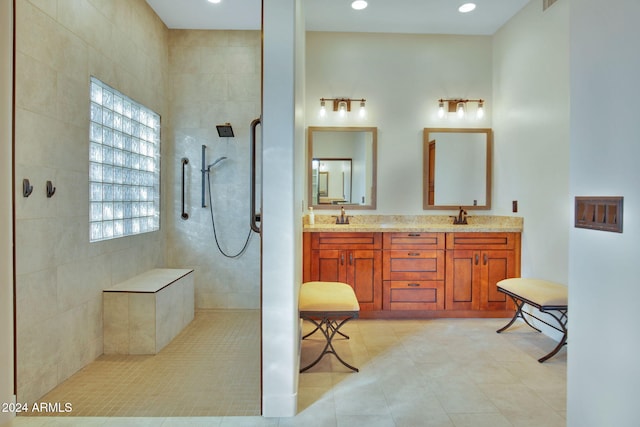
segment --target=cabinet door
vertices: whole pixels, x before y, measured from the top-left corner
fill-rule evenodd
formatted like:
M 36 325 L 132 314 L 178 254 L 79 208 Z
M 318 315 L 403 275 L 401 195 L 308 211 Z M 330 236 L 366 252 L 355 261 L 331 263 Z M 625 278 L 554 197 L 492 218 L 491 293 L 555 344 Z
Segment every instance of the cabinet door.
M 340 282 L 347 282 L 346 267 L 346 255 L 345 251 L 339 250 L 311 250 L 311 260 L 310 264 L 311 269 L 310 280 L 315 281 Z
M 507 278 L 515 277 L 515 259 L 514 251 L 506 250 L 489 250 L 481 252 L 481 273 L 479 303 L 480 310 L 506 310 L 512 307 L 511 299 L 507 298 L 506 294 L 497 291 L 497 282 Z
M 495 311 L 507 310 L 512 308 L 512 304 L 505 294 L 498 292 L 496 283 L 506 278 L 516 277 L 515 253 L 510 250 L 455 250 L 447 252 L 446 306 L 446 310 L 472 310 Z
M 377 250 L 311 250 L 311 271 L 310 280 L 315 281 L 343 282 L 349 284 L 353 288 L 360 305 L 360 309 L 364 311 L 373 310 L 382 310 L 382 283 L 380 274 L 382 263 L 381 251 Z
M 455 250 L 446 252 L 446 272 L 445 291 L 446 297 L 445 308 L 448 310 L 477 310 L 479 306 L 478 302 L 479 290 L 479 280 L 481 264 L 480 261 L 480 251 L 474 250 Z
M 346 251 L 347 261 L 347 282 L 353 287 L 361 309 L 366 311 L 371 310 L 382 310 L 382 284 L 380 271 L 382 266 L 382 255 L 380 250 L 352 250 Z

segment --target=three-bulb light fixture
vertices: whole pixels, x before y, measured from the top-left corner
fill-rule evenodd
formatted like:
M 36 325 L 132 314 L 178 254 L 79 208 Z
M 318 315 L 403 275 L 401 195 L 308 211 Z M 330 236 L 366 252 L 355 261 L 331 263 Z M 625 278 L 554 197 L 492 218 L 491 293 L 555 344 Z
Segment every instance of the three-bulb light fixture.
M 447 113 L 455 113 L 460 118 L 464 118 L 466 115 L 466 106 L 468 102 L 477 103 L 476 116 L 477 119 L 482 119 L 484 116 L 484 99 L 439 99 L 438 114 L 438 118 L 445 118 Z
M 332 110 L 338 113 L 341 117 L 345 117 L 347 113 L 351 111 L 351 102 L 359 103 L 359 115 L 362 119 L 366 116 L 365 99 L 337 98 L 320 98 L 320 116 L 322 117 L 326 116 L 326 109 L 327 111 L 326 103 L 330 102 L 332 106 Z

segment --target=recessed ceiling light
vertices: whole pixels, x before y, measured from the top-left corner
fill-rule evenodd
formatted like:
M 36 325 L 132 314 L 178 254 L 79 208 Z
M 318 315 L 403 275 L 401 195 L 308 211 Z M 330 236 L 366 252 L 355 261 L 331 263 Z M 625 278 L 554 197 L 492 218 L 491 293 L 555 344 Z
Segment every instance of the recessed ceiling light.
M 353 9 L 357 10 L 361 10 L 366 8 L 368 4 L 367 5 L 367 1 L 363 0 L 354 0 L 351 5 Z
M 221 0 L 208 0 L 208 2 L 215 4 L 217 4 L 221 2 Z
M 473 11 L 476 7 L 476 4 L 474 3 L 466 3 L 462 5 L 461 5 L 458 10 L 462 13 L 465 13 Z

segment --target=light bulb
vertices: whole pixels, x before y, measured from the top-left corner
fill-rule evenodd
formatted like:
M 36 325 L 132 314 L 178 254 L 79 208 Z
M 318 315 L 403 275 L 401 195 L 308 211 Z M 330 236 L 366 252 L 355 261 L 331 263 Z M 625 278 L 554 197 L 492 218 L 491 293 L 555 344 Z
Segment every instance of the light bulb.
M 347 110 L 345 101 L 341 101 L 339 102 L 338 111 L 340 116 L 343 117 L 346 115 L 346 110 Z
M 465 106 L 463 102 L 459 102 L 457 105 L 457 109 L 456 109 L 458 117 L 462 119 L 465 115 Z
M 217 4 L 221 2 L 221 0 L 208 0 L 210 3 Z
M 324 117 L 326 116 L 326 112 L 325 101 L 323 100 L 321 100 L 320 115 L 320 117 Z
M 476 111 L 476 116 L 478 119 L 482 119 L 484 116 L 484 104 L 481 100 L 478 104 L 477 113 Z
M 444 118 L 445 116 L 444 102 L 442 101 L 439 102 L 438 113 L 438 117 L 440 118 Z
M 365 102 L 363 101 L 361 101 L 360 104 L 359 114 L 360 118 L 364 118 L 366 115 Z

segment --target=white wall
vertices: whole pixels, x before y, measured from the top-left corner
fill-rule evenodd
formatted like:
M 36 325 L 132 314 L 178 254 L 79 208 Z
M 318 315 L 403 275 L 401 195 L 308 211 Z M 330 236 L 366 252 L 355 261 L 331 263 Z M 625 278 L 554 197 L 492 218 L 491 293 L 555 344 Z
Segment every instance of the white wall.
M 494 211 L 498 214 L 510 214 L 511 201 L 518 200 L 519 215 L 524 217 L 524 230 L 522 238 L 522 275 L 567 283 L 568 227 L 570 212 L 570 201 L 568 197 L 569 173 L 569 40 L 568 1 L 561 0 L 543 13 L 541 1 L 532 1 L 494 35 L 494 59 L 493 72 L 495 104 L 494 117 Z
M 423 127 L 491 127 L 491 113 L 493 106 L 491 36 L 457 36 L 400 34 L 308 32 L 306 52 L 306 126 L 378 126 L 377 210 L 373 211 L 358 211 L 358 214 L 417 214 L 444 213 L 422 210 L 422 167 Z M 460 120 L 453 116 L 444 120 L 437 118 L 438 98 L 486 98 L 486 117 L 480 121 L 473 118 Z M 352 106 L 352 112 L 342 119 L 328 107 L 324 119 L 319 116 L 320 100 L 324 98 L 346 97 L 366 99 L 367 117 L 361 120 L 358 115 L 359 105 Z
M 524 228 L 522 236 L 522 276 L 540 278 L 568 285 L 568 238 L 571 207 L 569 189 L 569 1 L 559 1 L 543 13 L 541 2 L 533 0 L 494 35 L 494 65 L 493 70 L 495 109 L 494 114 L 494 210 L 496 214 L 510 215 L 511 201 L 518 200 L 518 215 L 524 217 Z M 563 335 L 536 320 L 532 321 L 548 335 L 558 340 Z M 546 318 L 535 309 L 531 309 L 540 317 Z
M 301 283 L 302 253 L 301 190 L 303 153 L 302 146 L 304 136 L 301 100 L 304 94 L 303 60 L 304 32 L 300 0 L 275 0 L 265 3 L 263 12 L 264 34 L 262 143 L 263 149 L 262 204 L 262 353 L 263 415 L 267 417 L 286 417 L 295 415 L 297 408 L 297 393 L 299 362 L 298 292 Z
M 12 1 L 0 1 L 0 133 L 0 206 L 4 207 L 0 211 L 0 402 L 14 402 L 14 360 L 13 335 L 14 331 L 13 304 L 13 252 L 12 199 L 12 115 L 13 21 L 13 12 Z M 8 421 L 14 415 L 7 412 L 0 412 L 0 426 Z
M 638 391 L 640 387 L 640 335 L 638 331 L 637 302 L 640 298 L 637 272 L 632 268 L 640 255 L 640 191 L 638 185 L 640 181 L 640 142 L 638 136 L 638 109 L 636 100 L 640 97 L 640 55 L 633 41 L 640 39 L 640 29 L 637 18 L 640 13 L 640 2 L 633 0 L 582 0 L 571 2 L 571 162 L 570 196 L 624 196 L 623 234 L 570 228 L 569 282 L 570 286 L 569 300 L 571 329 L 568 358 L 568 425 L 572 427 L 589 427 L 610 426 L 629 427 L 638 425 Z M 622 98 L 634 101 L 625 105 Z

